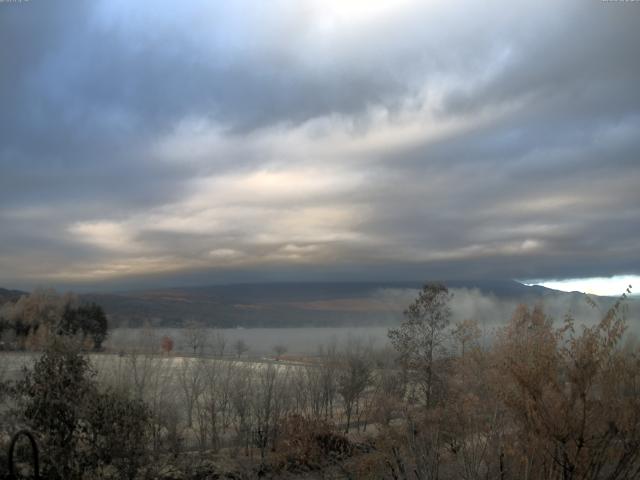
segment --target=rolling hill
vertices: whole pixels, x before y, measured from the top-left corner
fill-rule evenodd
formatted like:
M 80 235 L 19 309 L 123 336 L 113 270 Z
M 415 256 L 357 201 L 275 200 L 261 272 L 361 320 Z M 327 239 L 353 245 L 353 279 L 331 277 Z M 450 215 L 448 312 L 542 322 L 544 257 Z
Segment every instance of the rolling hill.
M 247 284 L 131 291 L 114 294 L 95 293 L 82 295 L 82 299 L 102 304 L 115 325 L 139 326 L 147 322 L 155 326 L 179 326 L 191 320 L 214 326 L 225 327 L 257 327 L 367 325 L 386 325 L 394 323 L 401 317 L 406 302 L 381 293 L 392 291 L 416 290 L 422 285 L 417 282 L 365 282 L 355 283 L 326 282 L 322 283 L 291 283 Z M 505 281 L 467 282 L 457 281 L 445 282 L 452 288 L 476 289 L 484 294 L 506 299 L 535 299 L 563 293 L 541 287 L 530 287 L 517 282 Z
M 415 282 L 338 282 L 308 283 L 285 283 L 245 284 L 139 290 L 114 293 L 95 292 L 80 295 L 80 301 L 98 303 L 105 309 L 112 327 L 125 326 L 138 327 L 147 323 L 160 327 L 178 327 L 192 321 L 211 326 L 228 328 L 241 327 L 367 326 L 396 324 L 422 284 Z M 550 307 L 550 312 L 560 318 L 568 311 L 584 313 L 585 295 L 578 292 L 567 293 L 539 286 L 528 286 L 512 280 L 458 281 L 444 282 L 452 289 L 457 291 L 454 301 L 471 303 L 466 308 L 458 308 L 456 313 L 467 316 L 506 319 L 518 303 L 532 304 L 541 302 Z M 27 292 L 0 289 L 0 303 L 14 301 Z M 595 297 L 604 309 L 614 300 L 606 297 Z M 632 312 L 639 310 L 640 301 L 633 299 Z

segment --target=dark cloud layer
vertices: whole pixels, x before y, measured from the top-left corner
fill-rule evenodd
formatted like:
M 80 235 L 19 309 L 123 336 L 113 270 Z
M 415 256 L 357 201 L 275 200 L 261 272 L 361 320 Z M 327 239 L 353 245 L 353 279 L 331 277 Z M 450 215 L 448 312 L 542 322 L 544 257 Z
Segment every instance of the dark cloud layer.
M 509 2 L 380 2 L 374 6 L 358 0 L 327 2 L 157 2 L 152 9 L 137 2 L 36 1 L 0 4 L 0 282 L 11 285 L 56 284 L 139 284 L 264 279 L 355 279 L 376 275 L 391 279 L 476 277 L 555 278 L 640 274 L 640 157 L 640 61 L 640 6 L 630 2 L 536 2 L 526 6 Z

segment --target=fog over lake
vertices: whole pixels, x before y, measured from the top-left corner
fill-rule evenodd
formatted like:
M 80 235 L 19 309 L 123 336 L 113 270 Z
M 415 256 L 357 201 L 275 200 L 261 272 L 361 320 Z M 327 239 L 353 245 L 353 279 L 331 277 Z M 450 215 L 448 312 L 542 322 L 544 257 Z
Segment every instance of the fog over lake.
M 389 345 L 387 335 L 388 329 L 397 326 L 400 322 L 389 322 L 387 326 L 374 326 L 255 328 L 204 328 L 199 331 L 205 338 L 205 352 L 210 354 L 215 334 L 221 332 L 226 340 L 226 354 L 234 354 L 234 343 L 242 339 L 249 348 L 248 355 L 260 355 L 273 354 L 274 345 L 286 346 L 288 354 L 301 354 L 312 355 L 317 353 L 319 347 L 334 344 L 341 348 L 353 339 L 376 348 L 383 348 Z M 572 315 L 578 327 L 595 324 L 614 302 L 615 298 L 596 297 L 596 307 L 590 305 L 583 294 L 568 294 L 552 295 L 536 299 L 503 299 L 482 293 L 475 289 L 452 289 L 451 314 L 451 323 L 469 319 L 477 320 L 483 333 L 483 342 L 488 342 L 498 328 L 505 325 L 519 304 L 524 303 L 531 307 L 540 304 L 557 325 L 568 315 Z M 189 353 L 187 328 L 115 328 L 111 332 L 105 346 L 113 350 L 126 349 L 150 342 L 159 346 L 161 338 L 166 335 L 174 339 L 174 351 L 178 353 Z M 378 297 L 394 303 L 402 312 L 402 305 L 408 306 L 415 297 L 417 290 L 387 290 L 378 293 Z M 631 298 L 627 303 L 628 336 L 640 337 L 640 302 Z

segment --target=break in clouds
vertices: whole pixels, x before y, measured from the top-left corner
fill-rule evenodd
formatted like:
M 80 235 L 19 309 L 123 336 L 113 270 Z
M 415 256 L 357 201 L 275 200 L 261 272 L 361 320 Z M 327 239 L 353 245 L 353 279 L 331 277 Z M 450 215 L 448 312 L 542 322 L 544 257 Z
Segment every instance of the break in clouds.
M 640 274 L 640 158 L 640 61 L 640 7 L 629 2 L 467 2 L 357 1 L 193 2 L 63 1 L 0 3 L 0 282 L 17 286 L 38 284 L 77 285 L 113 281 L 152 284 L 170 276 L 173 283 L 199 280 L 353 278 L 448 278 L 465 277 L 554 278 Z

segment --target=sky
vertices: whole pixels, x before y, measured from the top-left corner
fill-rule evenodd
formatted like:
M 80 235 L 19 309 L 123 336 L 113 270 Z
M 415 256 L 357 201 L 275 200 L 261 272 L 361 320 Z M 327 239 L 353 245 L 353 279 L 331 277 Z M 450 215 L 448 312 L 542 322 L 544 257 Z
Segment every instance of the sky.
M 199 1 L 33 0 L 0 4 L 0 285 L 8 287 L 61 286 L 84 289 L 287 280 L 382 280 L 508 278 L 537 283 L 619 277 L 634 281 L 640 274 L 640 3 L 581 0 L 521 2 L 505 1 L 468 2 L 392 0 Z

